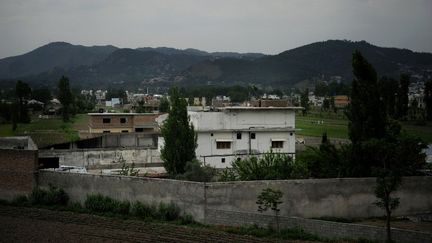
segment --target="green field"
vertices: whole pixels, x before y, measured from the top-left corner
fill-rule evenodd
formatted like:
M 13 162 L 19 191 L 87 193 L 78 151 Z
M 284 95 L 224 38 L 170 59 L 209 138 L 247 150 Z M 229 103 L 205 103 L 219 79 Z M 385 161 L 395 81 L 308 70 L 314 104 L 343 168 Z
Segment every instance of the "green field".
M 344 118 L 342 114 L 322 113 L 317 113 L 315 112 L 306 116 L 302 116 L 300 112 L 296 114 L 296 130 L 298 135 L 307 136 L 318 137 L 322 136 L 325 131 L 327 134 L 330 138 L 341 138 L 348 139 L 348 120 Z M 428 123 L 424 125 L 416 125 L 412 123 L 406 122 L 402 122 L 402 126 L 403 130 L 409 135 L 421 138 L 428 143 L 432 143 L 432 123 Z
M 63 122 L 61 118 L 56 118 L 42 119 L 34 117 L 29 124 L 18 124 L 16 131 L 12 131 L 12 124 L 0 124 L 0 136 L 31 136 L 35 143 L 40 147 L 47 145 L 72 141 L 79 139 L 78 130 L 83 129 L 87 126 L 88 115 L 84 114 L 78 114 L 67 123 Z

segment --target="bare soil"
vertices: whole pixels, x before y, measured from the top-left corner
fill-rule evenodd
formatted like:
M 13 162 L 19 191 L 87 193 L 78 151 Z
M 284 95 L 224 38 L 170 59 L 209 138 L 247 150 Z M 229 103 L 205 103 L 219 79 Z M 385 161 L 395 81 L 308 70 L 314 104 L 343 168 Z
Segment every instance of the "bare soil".
M 114 218 L 60 211 L 54 211 L 43 209 L 6 206 L 0 205 L 0 242 L 282 242 L 281 240 L 263 239 L 250 236 L 244 236 L 232 234 L 212 229 L 191 227 L 168 224 L 149 223 L 137 220 L 125 220 Z

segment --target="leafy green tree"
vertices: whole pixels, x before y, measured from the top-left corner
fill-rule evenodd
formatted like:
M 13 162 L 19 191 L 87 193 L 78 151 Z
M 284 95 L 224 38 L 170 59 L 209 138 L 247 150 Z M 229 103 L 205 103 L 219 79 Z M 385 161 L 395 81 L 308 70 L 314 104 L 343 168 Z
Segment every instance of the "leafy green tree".
M 327 111 L 330 109 L 330 102 L 329 98 L 325 98 L 323 102 L 322 109 L 322 110 Z
M 215 177 L 216 173 L 216 169 L 207 165 L 202 166 L 201 162 L 195 159 L 196 160 L 189 161 L 186 163 L 185 168 L 185 172 L 176 176 L 176 179 L 183 180 L 202 182 L 210 182 Z
M 197 146 L 196 135 L 193 125 L 190 122 L 187 113 L 187 103 L 185 99 L 179 96 L 178 88 L 172 88 L 170 91 L 170 97 L 171 109 L 169 110 L 168 117 L 164 122 L 161 131 L 164 141 L 164 145 L 161 151 L 161 156 L 164 162 L 164 166 L 166 170 L 170 175 L 174 176 L 185 172 L 185 166 L 188 161 L 192 161 L 196 157 L 195 150 Z
M 307 114 L 310 108 L 309 101 L 309 96 L 308 98 L 309 93 L 309 89 L 306 89 L 305 91 L 301 93 L 300 102 L 301 107 L 305 108 L 302 110 L 302 114 L 305 115 Z
M 397 101 L 398 105 L 397 104 L 398 111 L 398 118 L 401 119 L 405 120 L 407 115 L 408 109 L 408 95 L 410 79 L 410 76 L 406 74 L 402 74 L 400 77 L 398 93 L 398 99 Z
M 159 112 L 164 113 L 169 111 L 170 107 L 169 100 L 165 97 L 163 97 L 160 101 L 159 108 Z
M 27 101 L 31 96 L 31 90 L 27 83 L 21 82 L 23 81 L 18 80 L 16 84 L 16 90 L 15 88 L 18 106 L 18 111 L 17 122 L 24 123 L 29 123 L 30 121 L 30 117 L 28 112 Z
M 383 103 L 383 108 L 386 113 L 392 118 L 396 118 L 396 97 L 398 93 L 399 85 L 397 80 L 391 78 L 383 77 L 382 77 L 379 82 L 379 91 L 381 95 Z
M 68 121 L 70 120 L 71 113 L 71 109 L 74 101 L 72 93 L 70 87 L 68 78 L 64 76 L 62 76 L 59 81 L 58 86 L 58 98 L 62 105 L 62 115 L 63 121 L 67 122 Z
M 279 190 L 274 190 L 270 188 L 265 188 L 257 198 L 258 199 L 256 203 L 258 206 L 258 211 L 261 212 L 268 211 L 266 210 L 271 209 L 274 213 L 276 221 L 277 231 L 280 232 L 279 221 L 279 211 L 280 213 L 279 204 L 280 204 L 284 203 L 281 199 L 283 195 L 283 193 Z
M 349 129 L 349 137 L 353 144 L 356 144 L 372 138 L 383 138 L 385 134 L 386 120 L 386 115 L 380 97 L 377 80 L 377 73 L 373 67 L 362 55 L 359 51 L 355 51 L 353 54 L 352 64 L 353 68 L 354 79 L 352 83 L 351 102 L 346 113 L 349 120 L 348 131 Z
M 432 80 L 430 80 L 425 83 L 424 94 L 424 100 L 426 107 L 426 118 L 428 121 L 432 121 Z

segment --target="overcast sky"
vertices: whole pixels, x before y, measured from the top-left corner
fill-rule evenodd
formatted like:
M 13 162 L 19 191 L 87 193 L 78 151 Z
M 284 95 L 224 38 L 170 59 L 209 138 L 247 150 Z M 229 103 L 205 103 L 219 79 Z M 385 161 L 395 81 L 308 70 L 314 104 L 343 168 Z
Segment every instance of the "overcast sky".
M 407 48 L 417 51 L 432 52 L 432 0 L 92 0 L 0 0 L 0 58 L 25 53 L 47 43 L 55 41 L 65 41 L 73 44 L 90 45 L 101 45 L 110 44 L 121 47 L 165 46 L 179 48 L 194 48 L 211 51 L 259 52 L 274 54 L 309 43 L 331 39 L 365 40 L 379 46 Z

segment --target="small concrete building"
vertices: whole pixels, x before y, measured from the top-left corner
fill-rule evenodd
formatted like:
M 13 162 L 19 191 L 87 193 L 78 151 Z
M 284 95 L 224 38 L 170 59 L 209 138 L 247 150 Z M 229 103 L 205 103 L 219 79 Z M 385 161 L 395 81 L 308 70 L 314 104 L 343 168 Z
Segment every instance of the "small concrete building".
M 89 117 L 89 125 L 88 123 L 90 133 L 118 133 L 141 132 L 152 132 L 156 130 L 157 126 L 155 119 L 160 115 L 153 113 L 88 113 Z
M 197 133 L 197 145 L 196 154 L 197 158 L 206 164 L 218 168 L 223 168 L 230 167 L 231 163 L 234 159 L 252 154 L 259 154 L 271 151 L 295 155 L 295 110 L 303 109 L 299 107 L 226 107 L 219 111 L 211 112 L 200 111 L 196 112 L 190 111 L 188 113 Z M 163 144 L 163 139 L 159 138 L 159 149 Z M 163 117 L 157 120 L 162 124 Z

